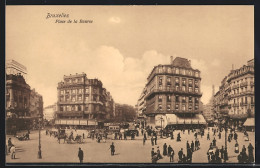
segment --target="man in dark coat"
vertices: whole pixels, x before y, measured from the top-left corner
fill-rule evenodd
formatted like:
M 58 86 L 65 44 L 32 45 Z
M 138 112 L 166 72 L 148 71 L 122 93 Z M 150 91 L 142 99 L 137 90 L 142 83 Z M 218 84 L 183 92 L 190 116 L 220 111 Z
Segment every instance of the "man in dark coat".
M 155 135 L 154 140 L 156 146 L 157 144 L 157 134 L 155 132 L 154 137 Z
M 187 140 L 186 147 L 187 149 L 190 148 L 189 142 Z
M 224 159 L 224 146 L 222 146 L 222 148 L 220 150 L 221 155 L 221 159 Z
M 174 150 L 172 148 L 170 155 L 170 162 L 174 162 Z
M 192 140 L 191 145 L 191 149 L 193 153 L 194 151 L 194 142 Z
M 179 160 L 181 162 L 182 162 L 183 154 L 183 148 L 180 148 L 182 149 L 178 152 Z
M 209 131 L 207 135 L 207 140 L 210 140 L 210 136 Z
M 234 140 L 237 140 L 238 136 L 236 132 L 234 134 Z
M 79 148 L 78 155 L 80 162 L 81 163 L 83 163 L 83 159 L 84 155 L 83 150 L 82 152 L 81 148 Z
M 151 145 L 154 146 L 154 139 L 152 135 L 151 140 Z
M 170 156 L 172 150 L 173 150 L 171 146 L 169 144 L 168 149 L 168 156 Z
M 254 157 L 253 152 L 254 148 L 251 143 L 250 143 L 248 147 L 248 162 L 250 163 L 254 162 Z
M 219 139 L 221 139 L 221 133 L 220 131 L 218 137 L 219 135 Z
M 115 151 L 115 147 L 113 141 L 112 144 L 111 144 L 109 149 L 111 150 L 111 155 L 113 156 Z

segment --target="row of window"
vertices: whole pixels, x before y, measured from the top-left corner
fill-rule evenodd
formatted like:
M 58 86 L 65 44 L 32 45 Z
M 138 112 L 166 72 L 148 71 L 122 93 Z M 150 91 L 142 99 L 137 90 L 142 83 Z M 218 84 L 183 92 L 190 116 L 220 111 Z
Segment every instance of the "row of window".
M 192 98 L 193 99 L 190 95 L 189 97 L 187 96 L 183 96 L 175 95 L 177 96 L 166 95 L 166 100 L 167 102 L 171 102 L 171 98 L 174 97 L 175 97 L 175 101 L 178 102 L 182 101 L 183 102 L 187 102 L 191 103 L 193 102 Z M 165 95 L 159 95 L 158 98 L 158 102 L 162 102 L 162 100 L 164 96 Z M 194 100 L 195 103 L 199 103 L 199 98 L 197 97 L 195 97 Z
M 70 94 L 70 93 L 74 94 L 79 93 L 77 94 L 82 94 L 84 90 L 82 89 L 71 89 L 73 90 L 67 89 L 69 90 L 60 90 L 60 93 L 61 95 L 66 94 Z M 97 88 L 93 88 L 93 92 L 94 94 L 98 92 L 98 89 Z M 85 89 L 85 93 L 89 93 L 89 89 L 90 91 L 89 87 L 86 87 Z
M 82 97 L 84 96 L 79 96 L 75 97 L 77 96 L 72 96 L 71 98 L 68 96 L 63 97 L 65 96 L 61 96 L 60 99 L 60 101 L 66 101 L 64 100 L 68 101 L 72 101 L 73 102 L 78 101 L 82 101 Z M 96 95 L 92 95 L 91 98 L 91 100 L 95 101 L 99 101 L 99 96 Z M 85 95 L 85 101 L 89 101 L 89 95 Z
M 246 93 L 246 91 L 250 91 L 254 92 L 254 86 L 249 87 L 252 89 L 248 89 L 248 88 L 246 85 L 245 87 L 241 87 L 240 90 L 242 94 L 245 90 Z M 239 94 L 239 88 L 233 90 L 233 94 L 237 94 L 235 93 Z
M 241 100 L 240 103 L 244 104 L 243 103 L 247 104 L 248 100 L 247 102 L 248 98 L 251 98 L 251 102 L 253 105 L 254 101 L 254 97 L 243 97 L 241 98 L 240 99 Z M 239 98 L 235 99 L 233 99 L 235 105 L 236 102 L 239 103 L 239 99 Z M 245 99 L 244 100 L 244 98 L 245 98 Z
M 66 83 L 72 83 L 83 82 L 84 80 L 83 76 L 82 78 L 78 78 L 66 79 L 65 80 Z
M 181 109 L 182 110 L 184 111 L 188 109 L 186 109 L 187 106 L 184 104 L 182 104 Z M 171 109 L 171 104 L 167 104 L 166 109 L 168 111 L 172 110 Z M 192 104 L 188 104 L 188 108 L 189 111 L 193 110 Z M 180 110 L 179 104 L 175 104 L 175 110 Z M 195 104 L 194 110 L 198 110 L 199 107 L 198 104 Z M 162 104 L 159 104 L 158 107 L 159 110 L 162 110 Z
M 159 85 L 163 85 L 163 78 L 164 77 L 160 76 L 158 78 Z M 167 85 L 171 85 L 171 79 L 173 78 L 168 76 L 166 79 Z M 175 84 L 179 84 L 178 85 L 180 84 L 180 80 L 179 77 L 175 77 Z M 193 79 L 188 79 L 188 82 L 189 86 L 192 86 L 193 82 Z M 186 85 L 186 78 L 182 78 L 182 85 Z M 194 80 L 195 87 L 198 87 L 198 82 L 199 84 L 198 80 Z
M 60 106 L 60 111 L 83 111 L 81 110 L 88 111 L 89 109 L 89 105 L 84 105 L 86 106 L 80 105 L 68 105 L 66 106 Z M 94 112 L 95 111 L 99 111 L 100 107 L 97 105 L 93 105 Z
M 199 77 L 199 73 L 198 71 L 194 71 L 180 68 L 171 67 L 165 68 L 167 67 L 158 67 L 158 72 L 161 73 L 165 72 L 170 73 L 174 73 L 179 74 L 192 76 Z

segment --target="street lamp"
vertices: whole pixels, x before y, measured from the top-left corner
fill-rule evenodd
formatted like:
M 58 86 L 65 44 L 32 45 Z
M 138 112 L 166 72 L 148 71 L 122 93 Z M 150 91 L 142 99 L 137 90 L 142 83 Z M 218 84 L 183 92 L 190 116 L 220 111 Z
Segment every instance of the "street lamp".
M 41 150 L 41 115 L 39 115 L 39 121 L 38 125 L 39 129 L 39 140 L 38 153 L 38 159 L 42 159 Z
M 161 115 L 160 119 L 161 121 L 161 139 L 162 137 L 162 123 L 163 119 Z
M 227 132 L 228 128 L 227 130 L 228 115 L 224 115 L 225 123 L 225 152 L 227 156 Z M 226 162 L 226 158 L 224 156 L 224 162 Z

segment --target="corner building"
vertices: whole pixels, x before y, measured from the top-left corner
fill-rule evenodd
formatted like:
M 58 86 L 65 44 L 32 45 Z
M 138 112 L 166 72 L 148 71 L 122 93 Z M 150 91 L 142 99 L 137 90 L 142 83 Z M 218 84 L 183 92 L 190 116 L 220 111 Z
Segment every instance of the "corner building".
M 147 118 L 147 124 L 150 125 L 166 127 L 173 127 L 177 129 L 180 129 L 199 126 L 206 124 L 204 117 L 200 113 L 200 99 L 202 95 L 200 89 L 201 78 L 200 75 L 200 71 L 191 67 L 191 62 L 185 58 L 177 57 L 173 60 L 173 57 L 171 57 L 171 64 L 167 65 L 159 65 L 154 67 L 152 71 L 148 77 L 146 86 L 147 90 L 147 93 L 145 97 L 146 105 L 146 109 L 145 114 Z
M 56 114 L 55 125 L 58 127 L 88 128 L 99 125 L 103 126 L 102 125 L 106 119 L 110 119 L 114 114 L 114 102 L 112 97 L 109 92 L 107 92 L 103 85 L 101 81 L 97 79 L 88 79 L 86 74 L 80 74 L 65 76 L 64 74 L 64 82 L 59 82 L 57 87 L 58 93 L 57 111 Z
M 255 114 L 255 96 L 254 73 L 254 59 L 247 61 L 247 65 L 243 65 L 243 66 L 239 68 L 234 70 L 232 69 L 228 75 L 222 80 L 221 85 L 218 92 L 215 94 L 214 99 L 215 110 L 221 120 L 222 115 L 229 115 L 229 126 L 237 128 L 242 126 L 246 120 L 251 121 Z M 252 126 L 254 126 L 254 122 L 251 122 Z

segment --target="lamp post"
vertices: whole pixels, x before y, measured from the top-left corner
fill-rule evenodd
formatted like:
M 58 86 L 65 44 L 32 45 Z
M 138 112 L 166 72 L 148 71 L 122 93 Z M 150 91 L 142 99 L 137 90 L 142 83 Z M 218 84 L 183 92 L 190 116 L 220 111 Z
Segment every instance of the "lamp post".
M 39 140 L 38 153 L 38 159 L 42 159 L 41 150 L 41 115 L 39 115 L 39 121 L 38 125 L 39 131 Z
M 161 115 L 160 119 L 161 121 L 161 139 L 162 137 L 162 123 L 163 119 Z
M 225 155 L 223 156 L 227 155 L 225 156 L 229 155 L 227 153 L 227 130 L 228 132 L 227 125 L 228 119 L 228 115 L 224 115 L 225 123 Z M 229 159 L 225 157 L 224 158 L 224 162 L 226 162 L 226 159 Z

